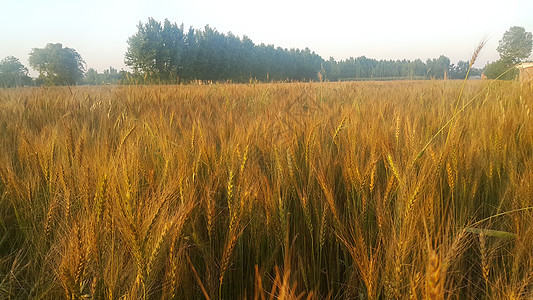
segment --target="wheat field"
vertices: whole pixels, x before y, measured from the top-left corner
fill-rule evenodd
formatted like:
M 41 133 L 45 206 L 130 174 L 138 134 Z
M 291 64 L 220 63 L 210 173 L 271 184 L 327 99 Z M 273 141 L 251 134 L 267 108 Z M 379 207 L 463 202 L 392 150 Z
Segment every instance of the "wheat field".
M 406 81 L 394 82 L 240 84 L 73 87 L 0 89 L 0 299 L 468 299 L 529 299 L 533 297 L 533 90 L 528 83 L 469 81 L 461 95 L 461 81 Z

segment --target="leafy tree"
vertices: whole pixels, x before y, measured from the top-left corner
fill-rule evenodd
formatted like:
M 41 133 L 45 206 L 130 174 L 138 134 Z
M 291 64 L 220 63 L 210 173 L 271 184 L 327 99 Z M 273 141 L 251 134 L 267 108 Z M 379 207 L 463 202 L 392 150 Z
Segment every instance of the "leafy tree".
M 102 84 L 102 82 L 100 78 L 100 74 L 94 69 L 93 68 L 89 68 L 86 73 L 85 75 L 84 82 L 85 83 L 89 85 L 98 85 Z
M 32 85 L 32 79 L 28 75 L 28 69 L 21 63 L 19 59 L 13 56 L 9 56 L 0 61 L 0 87 L 12 87 L 17 86 Z
M 450 59 L 443 55 L 442 55 L 437 59 L 428 59 L 426 63 L 428 67 L 427 75 L 430 77 L 437 78 L 444 78 L 444 74 L 449 70 L 450 64 Z
M 497 49 L 500 55 L 501 60 L 506 63 L 510 65 L 516 64 L 526 59 L 531 55 L 532 49 L 533 41 L 531 32 L 526 32 L 524 28 L 517 26 L 512 26 L 509 30 L 505 32 L 502 38 L 499 42 Z
M 497 49 L 500 55 L 500 59 L 499 60 L 486 65 L 483 72 L 485 76 L 490 79 L 494 79 L 497 78 L 505 80 L 514 80 L 518 74 L 518 70 L 513 66 L 529 57 L 532 51 L 533 43 L 532 32 L 526 32 L 523 27 L 513 26 L 507 31 L 499 42 Z
M 141 78 L 169 83 L 199 79 L 206 80 L 224 81 L 229 80 L 243 82 L 247 81 L 251 78 L 262 80 L 316 80 L 317 73 L 321 68 L 322 58 L 308 49 L 301 50 L 276 48 L 272 45 L 267 46 L 263 44 L 257 46 L 247 37 L 239 38 L 231 33 L 225 34 L 207 26 L 200 30 L 195 30 L 191 28 L 185 33 L 183 25 L 179 26 L 166 20 L 163 24 L 151 18 L 145 24 L 139 23 L 137 33 L 128 39 L 128 49 L 125 56 L 125 63 L 134 70 L 135 78 Z
M 138 32 L 128 39 L 128 49 L 125 55 L 125 64 L 133 69 L 136 74 L 144 74 L 151 79 L 168 81 L 167 80 L 178 77 L 178 69 L 181 63 L 181 58 L 183 49 L 184 39 L 183 25 L 179 28 L 176 23 L 171 23 L 167 20 L 162 24 L 150 17 L 146 24 L 138 23 Z
M 451 79 L 464 79 L 468 73 L 469 77 L 476 76 L 480 76 L 482 71 L 482 70 L 477 68 L 471 67 L 469 73 L 468 70 L 470 66 L 468 61 L 464 61 L 460 60 L 461 61 L 458 61 L 457 65 L 453 64 L 450 65 L 448 72 L 448 78 Z
M 457 64 L 458 65 L 452 64 L 450 65 L 448 73 L 448 78 L 453 79 L 464 79 L 468 71 L 469 66 L 469 62 L 464 61 L 460 60 Z
M 105 70 L 104 71 L 102 75 L 103 77 L 103 83 L 108 84 L 117 84 L 126 79 L 126 77 L 123 71 L 119 72 L 115 68 L 111 67 L 109 69 Z
M 151 18 L 145 23 L 139 23 L 138 30 L 128 41 L 129 46 L 125 58 L 125 63 L 133 69 L 134 73 L 126 82 L 158 82 L 171 83 L 195 80 L 205 80 L 246 82 L 251 79 L 263 81 L 303 80 L 318 80 L 318 72 L 327 80 L 398 78 L 413 79 L 421 79 L 429 77 L 442 78 L 446 72 L 452 72 L 449 58 L 441 56 L 437 59 L 430 59 L 425 63 L 419 59 L 414 61 L 404 60 L 377 60 L 364 57 L 351 58 L 337 62 L 332 57 L 327 61 L 309 49 L 288 49 L 262 44 L 256 45 L 246 36 L 240 38 L 230 33 L 222 33 L 209 26 L 200 29 L 184 31 L 183 25 L 179 26 L 166 20 L 163 24 Z
M 30 66 L 40 73 L 38 80 L 43 83 L 50 85 L 74 85 L 83 78 L 85 67 L 85 63 L 80 54 L 73 49 L 72 48 L 64 47 L 59 43 L 48 43 L 45 48 L 33 48 L 29 58 Z
M 83 80 L 84 84 L 92 85 L 113 84 L 117 84 L 124 83 L 127 79 L 126 73 L 124 71 L 118 72 L 116 68 L 111 67 L 102 73 L 99 73 L 94 68 L 89 68 Z
M 443 78 L 446 70 L 451 68 L 449 58 L 442 56 L 437 59 L 428 59 L 426 64 L 420 58 L 413 61 L 407 60 L 381 60 L 371 59 L 364 56 L 356 58 L 352 57 L 346 60 L 336 61 L 332 58 L 323 63 L 324 69 L 328 80 L 365 80 L 369 79 L 374 80 L 399 78 L 406 79 L 422 79 L 429 77 Z
M 513 67 L 508 63 L 501 59 L 494 62 L 487 64 L 484 69 L 482 73 L 490 79 L 495 79 L 499 77 L 499 79 L 504 80 L 514 80 L 518 74 L 518 70 L 515 68 L 509 71 L 509 69 Z

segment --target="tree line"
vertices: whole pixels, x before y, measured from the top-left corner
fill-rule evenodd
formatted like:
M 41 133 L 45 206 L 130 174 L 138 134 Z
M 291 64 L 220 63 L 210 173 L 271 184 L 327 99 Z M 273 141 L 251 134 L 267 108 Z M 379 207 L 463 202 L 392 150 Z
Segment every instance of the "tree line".
M 255 44 L 245 35 L 242 39 L 230 33 L 224 34 L 206 25 L 203 30 L 190 28 L 186 31 L 183 24 L 179 26 L 166 20 L 162 23 L 150 18 L 147 23 L 139 23 L 137 33 L 129 38 L 125 62 L 132 70 L 134 74 L 143 76 L 156 81 L 173 83 L 182 81 L 199 80 L 246 82 L 251 78 L 261 81 L 271 81 L 294 80 L 298 81 L 319 80 L 348 80 L 390 78 L 420 79 L 427 78 L 464 78 L 468 69 L 468 62 L 461 61 L 456 65 L 450 63 L 450 59 L 444 56 L 424 62 L 419 59 L 414 61 L 406 60 L 378 60 L 361 57 L 335 61 L 332 57 L 327 61 L 309 49 L 286 49 L 272 45 Z M 472 73 L 480 75 L 480 69 Z
M 452 64 L 449 58 L 443 55 L 437 58 L 423 60 L 377 60 L 363 56 L 336 61 L 332 56 L 327 61 L 308 48 L 302 49 L 289 49 L 263 44 L 255 44 L 248 36 L 238 37 L 230 32 L 226 34 L 208 26 L 201 29 L 188 28 L 166 20 L 162 23 L 150 17 L 147 22 L 138 24 L 136 33 L 129 37 L 125 63 L 132 71 L 118 70 L 112 67 L 102 73 L 90 68 L 86 71 L 86 65 L 80 54 L 73 49 L 58 43 L 47 44 L 44 48 L 34 48 L 30 53 L 29 62 L 31 67 L 40 73 L 36 79 L 29 78 L 28 69 L 16 58 L 10 55 L 0 62 L 0 87 L 32 85 L 115 84 L 159 83 L 166 84 L 185 83 L 197 80 L 223 82 L 247 82 L 251 80 L 264 82 L 279 81 L 315 81 L 413 79 L 461 79 L 465 77 L 470 66 L 468 62 L 462 61 Z M 495 78 L 513 65 L 526 59 L 531 54 L 532 36 L 524 28 L 515 26 L 510 28 L 499 43 L 498 50 L 501 60 L 489 64 L 483 69 L 471 69 L 469 74 L 473 76 L 480 75 L 483 70 L 489 78 Z M 513 79 L 513 72 L 507 72 L 502 79 Z
M 229 81 L 228 80 L 240 82 L 247 81 L 251 78 L 262 81 L 296 80 L 300 81 L 309 80 L 315 80 L 323 62 L 321 57 L 307 48 L 303 50 L 297 49 L 284 49 L 264 44 L 256 45 L 246 35 L 242 39 L 230 33 L 224 34 L 206 25 L 203 30 L 190 28 L 186 31 L 183 24 L 180 26 L 167 20 L 162 23 L 150 18 L 147 23 L 138 25 L 138 32 L 128 39 L 129 46 L 125 56 L 125 63 L 132 69 L 134 74 L 144 76 L 152 80 L 164 82 L 176 82 L 196 80 Z
M 423 79 L 434 78 L 441 79 L 445 78 L 452 79 L 463 79 L 466 75 L 469 66 L 468 62 L 460 61 L 456 65 L 451 63 L 448 57 L 442 55 L 436 59 L 428 59 L 424 62 L 420 59 L 412 60 L 379 60 L 367 58 L 363 56 L 356 58 L 352 57 L 338 62 L 331 58 L 324 63 L 325 73 L 328 79 L 333 81 L 342 80 L 363 80 L 367 79 L 371 80 L 384 79 Z M 481 70 L 475 69 L 471 71 L 471 75 L 481 75 Z

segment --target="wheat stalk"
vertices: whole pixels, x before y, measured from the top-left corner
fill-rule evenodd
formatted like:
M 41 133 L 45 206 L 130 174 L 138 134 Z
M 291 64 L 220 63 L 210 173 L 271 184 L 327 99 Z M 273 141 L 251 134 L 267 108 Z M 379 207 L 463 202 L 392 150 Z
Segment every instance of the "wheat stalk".
M 433 300 L 444 299 L 443 282 L 441 278 L 441 270 L 440 259 L 438 255 L 434 249 L 430 249 L 426 270 L 427 273 L 426 278 L 426 299 Z
M 481 261 L 483 279 L 485 280 L 486 293 L 488 297 L 489 279 L 490 271 L 490 267 L 487 247 L 486 242 L 486 237 L 483 231 L 479 235 L 479 240 L 481 256 Z
M 225 274 L 229 265 L 230 258 L 234 248 L 238 240 L 238 239 L 242 232 L 242 229 L 240 232 L 236 232 L 236 231 L 235 227 L 233 230 L 230 230 L 226 243 L 222 257 L 221 261 L 221 265 L 219 281 L 220 286 L 222 286 Z
M 375 180 L 377 169 L 376 163 L 375 165 L 374 163 L 373 166 L 371 170 L 370 179 L 369 187 L 370 193 L 374 193 L 373 192 L 375 185 Z
M 334 132 L 332 139 L 333 140 L 336 145 L 337 143 L 336 139 L 337 137 L 344 125 L 346 120 L 346 116 L 345 118 L 344 116 L 340 123 L 337 127 L 335 131 Z
M 453 193 L 455 186 L 455 178 L 454 173 L 450 164 L 451 163 L 447 163 L 446 166 L 447 176 L 447 180 L 449 185 L 452 192 Z
M 207 224 L 208 234 L 210 239 L 212 238 L 213 234 L 213 229 L 216 216 L 215 213 L 215 205 L 214 200 L 210 193 L 210 191 L 206 191 L 205 193 L 206 195 L 204 199 L 205 199 L 206 206 Z
M 158 239 L 152 250 L 150 257 L 149 257 L 147 262 L 146 275 L 149 279 L 151 275 L 153 270 L 155 260 L 158 256 L 161 248 L 169 233 L 169 230 L 171 226 L 172 228 L 172 223 L 168 224 L 166 222 L 161 233 L 160 234 Z
M 401 182 L 399 174 L 397 168 L 396 168 L 391 155 L 389 154 L 387 154 L 387 162 L 388 162 L 391 169 L 395 177 L 397 178 L 398 182 Z
M 412 212 L 416 201 L 420 192 L 422 185 L 420 181 L 419 180 L 414 190 L 408 200 L 405 211 L 404 212 L 404 220 L 408 220 L 406 219 L 410 216 L 412 216 Z
M 176 247 L 177 235 L 175 235 L 170 245 L 169 252 L 168 263 L 169 261 L 169 267 L 167 271 L 167 280 L 169 287 L 168 294 L 168 298 L 174 299 L 178 283 L 178 266 L 177 257 L 175 257 L 176 253 Z

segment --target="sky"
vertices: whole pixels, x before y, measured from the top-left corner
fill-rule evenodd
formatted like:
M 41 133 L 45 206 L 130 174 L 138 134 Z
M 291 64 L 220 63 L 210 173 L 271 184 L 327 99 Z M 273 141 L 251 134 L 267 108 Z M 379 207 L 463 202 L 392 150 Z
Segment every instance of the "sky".
M 81 55 L 89 68 L 93 68 L 100 72 L 111 67 L 128 70 L 124 63 L 128 37 L 136 33 L 138 22 L 147 22 L 149 16 L 162 22 L 166 19 L 185 26 L 200 29 L 207 25 L 225 33 L 230 32 L 241 37 L 246 34 L 255 44 L 265 43 L 286 48 L 309 48 L 327 60 L 331 56 L 337 60 L 362 56 L 378 59 L 417 59 L 438 58 L 441 54 L 449 57 L 452 63 L 462 60 L 468 61 L 481 40 L 488 39 L 475 66 L 482 68 L 487 62 L 499 59 L 496 48 L 505 31 L 512 26 L 522 26 L 529 32 L 533 31 L 533 0 L 451 0 L 443 1 L 421 0 L 376 0 L 362 1 L 330 0 L 326 1 L 254 0 L 128 0 L 0 0 L 0 60 L 10 55 L 17 57 L 30 71 L 30 75 L 36 76 L 28 62 L 29 52 L 34 48 L 44 48 L 47 43 L 62 43 L 64 47 L 73 48 Z

